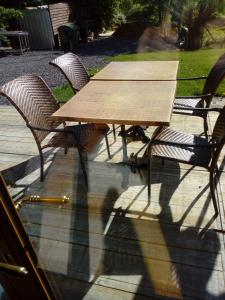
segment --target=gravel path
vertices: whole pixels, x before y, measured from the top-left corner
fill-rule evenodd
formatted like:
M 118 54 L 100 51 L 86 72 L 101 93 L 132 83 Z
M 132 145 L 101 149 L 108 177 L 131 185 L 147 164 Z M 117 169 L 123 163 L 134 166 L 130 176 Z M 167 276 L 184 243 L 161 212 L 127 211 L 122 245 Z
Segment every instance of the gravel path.
M 36 74 L 42 76 L 50 87 L 54 87 L 66 83 L 66 80 L 59 70 L 54 67 L 49 65 L 49 61 L 64 53 L 58 49 L 53 51 L 30 51 L 26 52 L 22 55 L 9 55 L 0 57 L 0 85 L 5 83 L 21 75 L 28 74 Z M 132 52 L 136 50 L 137 44 L 134 40 L 128 39 L 119 39 L 112 36 L 108 37 L 102 37 L 85 44 L 80 44 L 74 52 L 75 53 L 80 56 L 86 68 L 89 69 L 97 67 L 102 67 L 107 64 L 107 57 L 122 53 Z M 9 103 L 0 96 L 0 104 L 7 104 Z
M 58 70 L 54 67 L 49 65 L 49 61 L 64 53 L 61 51 L 30 51 L 25 53 L 22 55 L 11 55 L 0 57 L 0 85 L 21 75 L 24 74 L 34 73 L 42 76 L 51 87 L 53 87 L 66 82 L 64 78 Z M 107 63 L 106 58 L 110 56 L 115 55 L 119 53 L 123 53 L 127 52 L 134 51 L 136 47 L 135 41 L 118 39 L 113 37 L 104 37 L 93 41 L 86 44 L 80 44 L 74 52 L 80 56 L 84 64 L 88 69 L 98 67 L 103 67 Z

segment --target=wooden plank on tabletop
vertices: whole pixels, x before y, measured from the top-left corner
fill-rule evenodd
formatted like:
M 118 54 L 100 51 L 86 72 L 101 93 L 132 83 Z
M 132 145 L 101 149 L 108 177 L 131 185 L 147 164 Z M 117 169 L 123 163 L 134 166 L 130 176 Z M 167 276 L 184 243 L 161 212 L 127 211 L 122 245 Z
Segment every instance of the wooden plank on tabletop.
M 173 103 L 176 87 L 176 81 L 154 81 L 156 82 L 150 81 L 146 82 L 142 81 L 132 81 L 132 85 L 129 81 L 104 81 L 104 90 L 101 81 L 91 81 L 78 93 L 74 96 L 56 112 L 52 115 L 57 119 L 69 121 L 75 121 L 101 123 L 135 125 L 144 125 L 148 126 L 157 125 L 169 125 L 170 121 Z M 96 97 L 92 97 L 95 93 Z M 145 109 L 148 107 L 152 109 Z
M 91 80 L 122 80 L 133 81 L 137 80 L 141 81 L 143 80 L 150 81 L 176 80 L 179 61 L 126 61 L 122 62 L 111 62 L 91 78 Z

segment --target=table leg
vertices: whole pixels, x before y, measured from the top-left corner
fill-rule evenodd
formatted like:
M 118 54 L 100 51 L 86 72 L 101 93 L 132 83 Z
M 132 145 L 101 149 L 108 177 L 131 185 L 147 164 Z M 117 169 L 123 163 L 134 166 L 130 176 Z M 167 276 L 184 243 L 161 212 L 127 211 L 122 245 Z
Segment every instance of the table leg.
M 128 160 L 127 146 L 126 137 L 125 125 L 121 125 L 121 135 L 122 139 L 123 155 L 123 162 L 127 162 Z

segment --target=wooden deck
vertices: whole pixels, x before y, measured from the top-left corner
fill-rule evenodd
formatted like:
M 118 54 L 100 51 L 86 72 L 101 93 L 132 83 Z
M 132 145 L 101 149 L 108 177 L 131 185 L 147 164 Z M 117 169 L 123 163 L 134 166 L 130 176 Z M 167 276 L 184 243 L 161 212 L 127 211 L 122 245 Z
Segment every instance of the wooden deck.
M 87 194 L 76 150 L 72 150 L 65 156 L 62 150 L 54 151 L 46 150 L 46 165 L 47 175 L 43 184 L 39 180 L 39 167 L 38 152 L 32 136 L 21 118 L 11 106 L 0 106 L 0 169 L 8 184 L 11 194 L 15 198 L 25 194 L 35 194 L 53 196 L 69 196 L 71 200 L 69 204 L 59 207 L 54 205 L 27 204 L 19 211 L 44 269 L 48 272 L 52 285 L 59 295 L 59 299 L 129 299 L 141 300 L 149 299 L 225 299 L 224 220 L 224 198 L 225 192 L 224 151 L 220 158 L 220 165 L 217 188 L 218 198 L 221 216 L 214 220 L 213 215 L 214 211 L 209 193 L 208 172 L 200 168 L 192 168 L 186 165 L 168 162 L 163 165 L 157 159 L 153 162 L 151 203 L 147 202 L 146 170 L 134 173 L 126 166 L 121 165 L 122 149 L 120 136 L 114 143 L 112 134 L 109 136 L 113 157 L 109 162 L 104 142 L 98 146 L 95 152 L 89 155 L 86 164 L 89 176 L 90 190 Z M 172 126 L 181 130 L 197 133 L 202 132 L 202 120 L 183 116 L 173 115 Z M 143 144 L 139 142 L 133 142 L 128 145 L 129 153 L 138 151 Z M 216 115 L 211 114 L 210 123 L 214 122 Z

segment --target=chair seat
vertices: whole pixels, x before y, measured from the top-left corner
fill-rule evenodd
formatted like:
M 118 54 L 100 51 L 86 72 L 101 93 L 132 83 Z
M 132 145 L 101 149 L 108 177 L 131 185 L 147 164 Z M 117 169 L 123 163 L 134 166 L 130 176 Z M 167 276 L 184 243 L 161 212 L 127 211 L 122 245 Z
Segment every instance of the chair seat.
M 78 145 L 74 137 L 75 134 L 77 140 L 78 140 L 79 144 L 84 150 L 88 152 L 92 150 L 104 137 L 105 135 L 109 130 L 109 126 L 105 124 L 101 125 L 91 124 L 83 124 L 79 125 L 67 126 L 65 128 L 65 132 L 56 133 L 47 143 L 43 148 L 50 147 L 77 147 Z M 67 130 L 74 132 L 65 134 Z
M 174 102 L 174 109 L 173 111 L 174 113 L 198 116 L 201 116 L 202 114 L 202 112 L 201 111 L 187 110 L 182 110 L 182 108 L 188 108 L 192 109 L 197 108 L 202 108 L 202 99 L 200 98 L 176 98 Z
M 164 128 L 157 137 L 153 143 L 151 147 L 151 151 L 152 155 L 157 157 L 164 158 L 190 164 L 207 168 L 209 165 L 211 158 L 211 153 L 212 149 L 204 147 L 200 148 L 193 147 L 184 145 L 178 145 L 170 144 L 172 145 L 164 144 L 162 142 L 180 143 L 185 144 L 185 143 L 197 145 L 209 145 L 209 143 L 206 139 L 190 134 L 179 132 L 174 130 L 170 128 Z

